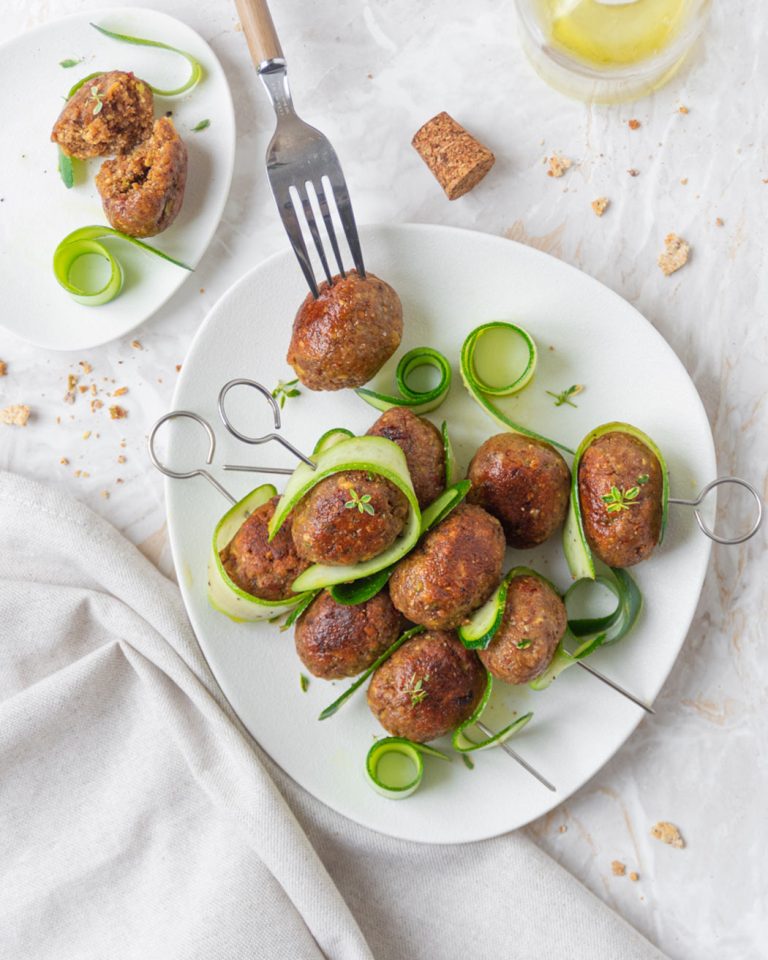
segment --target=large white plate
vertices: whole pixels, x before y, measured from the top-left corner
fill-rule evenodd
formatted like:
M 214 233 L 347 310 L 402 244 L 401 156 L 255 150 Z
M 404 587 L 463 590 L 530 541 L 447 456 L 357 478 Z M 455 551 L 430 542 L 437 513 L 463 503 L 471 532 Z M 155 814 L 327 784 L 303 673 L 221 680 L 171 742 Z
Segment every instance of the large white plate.
M 199 480 L 169 481 L 166 489 L 172 547 L 185 602 L 206 657 L 232 705 L 259 743 L 287 773 L 322 802 L 367 827 L 408 840 L 454 843 L 486 838 L 519 827 L 563 801 L 615 754 L 642 717 L 641 710 L 581 670 L 571 669 L 546 692 L 497 686 L 486 720 L 499 726 L 511 708 L 536 711 L 534 719 L 513 744 L 559 788 L 550 794 L 500 750 L 480 754 L 472 772 L 459 762 L 428 761 L 422 789 L 404 803 L 378 797 L 364 781 L 363 759 L 375 736 L 383 734 L 360 693 L 333 718 L 318 723 L 318 711 L 336 697 L 345 684 L 313 680 L 307 693 L 300 692 L 298 661 L 291 636 L 272 625 L 237 625 L 211 610 L 206 603 L 206 562 L 213 525 L 227 505 L 206 482 Z M 573 447 L 591 427 L 609 420 L 627 420 L 647 431 L 668 455 L 674 496 L 685 496 L 715 476 L 714 443 L 702 404 L 683 366 L 654 328 L 632 307 L 600 283 L 553 258 L 511 241 L 450 228 L 412 225 L 362 229 L 367 265 L 398 290 L 406 312 L 403 351 L 425 343 L 439 348 L 454 362 L 454 384 L 449 398 L 432 419 L 448 419 L 462 470 L 481 441 L 499 430 L 468 397 L 455 370 L 460 346 L 470 329 L 490 319 L 512 319 L 525 325 L 539 342 L 541 359 L 536 379 L 511 406 L 520 421 Z M 254 377 L 270 386 L 290 373 L 284 359 L 294 312 L 306 292 L 292 253 L 282 253 L 251 271 L 219 301 L 199 331 L 182 369 L 174 405 L 209 417 L 220 437 L 215 463 L 289 464 L 288 455 L 275 445 L 248 448 L 227 436 L 216 419 L 217 390 L 231 377 Z M 674 510 L 663 549 L 634 572 L 647 600 L 638 629 L 623 642 L 595 654 L 593 664 L 650 703 L 666 679 L 689 628 L 705 574 L 711 545 L 684 509 Z M 351 392 L 313 394 L 305 390 L 284 409 L 284 432 L 306 451 L 326 428 L 342 424 L 362 433 L 377 414 Z M 538 550 L 513 552 L 508 559 L 537 567 L 564 588 L 569 581 L 558 538 Z M 205 441 L 177 423 L 170 431 L 169 456 L 172 463 L 200 464 Z M 560 390 L 574 383 L 586 385 L 576 408 L 555 406 L 544 390 Z M 218 473 L 235 494 L 242 495 L 258 481 L 246 474 Z M 236 399 L 251 401 L 264 433 L 269 419 L 254 394 L 244 390 Z M 388 385 L 395 361 L 391 361 L 376 381 Z
M 231 95 L 222 67 L 208 44 L 193 29 L 167 15 L 146 8 L 119 8 L 71 16 L 36 28 L 0 46 L 0 154 L 2 161 L 0 220 L 0 287 L 3 297 L 0 324 L 8 331 L 39 346 L 62 350 L 83 349 L 105 343 L 132 330 L 153 314 L 191 274 L 118 240 L 110 240 L 125 270 L 126 284 L 119 298 L 96 308 L 75 303 L 56 281 L 51 267 L 53 251 L 63 237 L 80 226 L 106 223 L 94 181 L 101 159 L 87 162 L 87 174 L 68 191 L 58 176 L 56 148 L 49 135 L 69 89 L 80 77 L 100 70 L 125 69 L 165 89 L 178 86 L 189 73 L 188 63 L 174 53 L 120 43 L 100 35 L 89 24 L 89 20 L 117 32 L 162 41 L 193 54 L 205 68 L 205 78 L 193 91 L 177 98 L 154 97 L 156 116 L 172 109 L 174 121 L 189 150 L 189 171 L 183 208 L 174 225 L 149 242 L 193 267 L 202 257 L 219 222 L 229 190 L 234 162 L 235 128 Z M 58 64 L 66 58 L 85 58 L 76 68 L 64 69 Z M 203 119 L 211 120 L 210 128 L 194 134 L 190 129 Z

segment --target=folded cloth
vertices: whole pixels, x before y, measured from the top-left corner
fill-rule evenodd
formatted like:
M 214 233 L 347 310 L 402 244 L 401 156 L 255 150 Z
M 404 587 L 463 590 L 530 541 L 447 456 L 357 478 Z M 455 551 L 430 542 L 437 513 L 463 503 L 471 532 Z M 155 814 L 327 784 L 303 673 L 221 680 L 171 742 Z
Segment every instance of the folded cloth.
M 0 473 L 0 938 L 0 957 L 16 960 L 112 960 L 372 958 L 383 960 L 502 957 L 524 960 L 648 960 L 664 956 L 519 832 L 478 844 L 439 847 L 405 843 L 374 834 L 340 817 L 302 791 L 262 753 L 226 703 L 197 645 L 177 591 L 118 531 L 81 505 L 49 489 L 7 473 Z

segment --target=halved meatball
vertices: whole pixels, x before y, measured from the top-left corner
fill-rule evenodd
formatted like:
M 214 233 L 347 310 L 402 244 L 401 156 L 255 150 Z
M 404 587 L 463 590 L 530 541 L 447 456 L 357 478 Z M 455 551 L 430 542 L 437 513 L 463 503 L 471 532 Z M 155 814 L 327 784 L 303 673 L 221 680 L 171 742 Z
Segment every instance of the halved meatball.
M 375 671 L 368 689 L 368 706 L 388 733 L 418 742 L 427 742 L 450 732 L 471 716 L 485 691 L 486 675 L 475 653 L 466 649 L 452 632 L 428 631 L 411 638 Z
M 420 544 L 396 566 L 389 583 L 393 604 L 411 621 L 433 629 L 453 629 L 466 622 L 470 614 L 484 603 L 501 581 L 505 547 L 503 531 L 498 521 L 477 505 L 461 504 L 423 538 Z
M 394 407 L 383 413 L 367 431 L 368 435 L 384 437 L 396 443 L 403 451 L 414 488 L 420 507 L 424 508 L 434 501 L 445 488 L 445 449 L 440 431 L 429 421 L 413 413 L 406 407 Z
M 547 583 L 532 575 L 523 575 L 514 578 L 509 582 L 506 604 L 501 625 L 487 649 L 478 651 L 479 658 L 493 676 L 507 683 L 514 684 L 528 683 L 546 670 L 566 629 L 567 615 L 563 601 Z
M 299 618 L 295 630 L 296 650 L 303 664 L 313 675 L 326 679 L 333 679 L 355 676 L 369 667 L 398 637 L 402 631 L 404 620 L 392 605 L 388 592 L 385 588 L 372 599 L 358 605 L 345 605 L 337 603 L 328 591 L 323 591 Z
M 473 484 L 466 499 L 482 506 L 502 523 L 508 544 L 518 549 L 526 549 L 545 542 L 563 522 L 567 511 L 570 487 L 570 472 L 562 456 L 549 444 L 507 431 L 489 438 L 477 450 L 470 464 L 468 476 Z
M 660 464 L 655 454 L 638 439 L 621 430 L 604 434 L 593 441 L 582 454 L 578 475 L 579 498 L 585 534 L 592 551 L 607 565 L 621 568 L 633 565 L 649 557 L 657 544 L 661 528 L 663 479 Z M 602 498 L 611 497 L 614 487 L 619 491 L 619 503 L 616 507 Z M 627 492 L 638 491 L 635 497 L 626 497 Z
M 51 138 L 67 155 L 81 159 L 107 155 L 127 153 L 151 134 L 154 114 L 153 95 L 150 86 L 129 72 L 111 71 L 87 81 L 67 102 L 52 129 Z
M 369 381 L 399 346 L 403 329 L 402 305 L 396 292 L 382 280 L 370 273 L 363 278 L 353 269 L 344 277 L 334 276 L 332 285 L 322 282 L 317 300 L 310 293 L 302 304 L 295 318 L 287 358 L 301 382 L 312 390 L 334 390 L 361 386 Z
M 135 237 L 151 237 L 171 226 L 181 209 L 187 177 L 187 149 L 170 119 L 161 116 L 155 123 L 151 136 L 140 144 L 127 156 L 104 161 L 96 178 L 96 185 L 101 196 L 105 215 L 114 228 Z
M 219 554 L 224 568 L 231 580 L 244 591 L 261 599 L 277 601 L 292 595 L 291 584 L 309 565 L 307 561 L 300 558 L 294 547 L 291 531 L 291 517 L 287 519 L 272 541 L 268 541 L 268 524 L 280 499 L 277 495 L 251 513 L 230 542 Z
M 408 514 L 409 506 L 405 495 L 384 477 L 364 471 L 350 471 L 330 476 L 319 482 L 298 504 L 293 513 L 293 539 L 298 555 L 313 562 L 334 565 L 349 565 L 376 557 L 390 546 L 402 531 Z

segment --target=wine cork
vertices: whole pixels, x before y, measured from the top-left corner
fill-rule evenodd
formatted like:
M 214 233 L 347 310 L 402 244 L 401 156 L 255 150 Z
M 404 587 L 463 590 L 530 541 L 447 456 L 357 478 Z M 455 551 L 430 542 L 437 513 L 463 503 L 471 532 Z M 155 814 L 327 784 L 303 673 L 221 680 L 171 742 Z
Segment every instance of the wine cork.
M 495 161 L 494 154 L 472 136 L 446 112 L 441 112 L 423 125 L 413 137 L 412 144 L 440 184 L 450 200 L 455 200 L 470 191 L 489 172 Z

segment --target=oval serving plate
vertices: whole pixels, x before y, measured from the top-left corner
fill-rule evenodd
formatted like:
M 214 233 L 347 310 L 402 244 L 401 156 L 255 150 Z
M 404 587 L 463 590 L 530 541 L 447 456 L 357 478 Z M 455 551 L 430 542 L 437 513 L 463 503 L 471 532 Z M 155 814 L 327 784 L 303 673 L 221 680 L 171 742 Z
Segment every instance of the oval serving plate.
M 219 223 L 229 191 L 234 162 L 235 126 L 231 95 L 222 67 L 210 47 L 194 30 L 170 16 L 145 8 L 118 8 L 70 16 L 33 29 L 0 46 L 0 97 L 6 106 L 0 128 L 0 154 L 3 158 L 2 204 L 0 208 L 0 287 L 4 293 L 0 327 L 36 345 L 57 350 L 86 349 L 122 336 L 149 318 L 191 274 L 118 240 L 108 240 L 126 271 L 123 292 L 112 302 L 95 308 L 78 304 L 56 283 L 51 264 L 54 249 L 63 237 L 80 226 L 107 223 L 94 182 L 102 158 L 80 165 L 80 177 L 68 191 L 58 175 L 56 145 L 50 142 L 50 132 L 71 86 L 81 77 L 100 70 L 126 69 L 164 89 L 179 85 L 190 71 L 186 60 L 171 52 L 121 43 L 101 35 L 90 26 L 90 20 L 113 31 L 164 42 L 190 53 L 201 62 L 206 76 L 190 93 L 174 98 L 155 97 L 156 117 L 169 110 L 189 152 L 189 169 L 183 208 L 172 227 L 147 242 L 193 267 L 200 261 Z M 84 58 L 75 68 L 63 69 L 60 60 Z M 192 133 L 192 127 L 206 118 L 212 122 L 207 129 Z
M 292 634 L 269 624 L 234 624 L 209 608 L 206 599 L 206 568 L 211 532 L 228 505 L 205 481 L 167 482 L 166 493 L 173 554 L 186 606 L 206 657 L 226 696 L 257 741 L 290 776 L 329 807 L 370 828 L 402 839 L 446 843 L 480 840 L 520 827 L 559 804 L 599 770 L 623 744 L 642 717 L 641 710 L 579 669 L 566 672 L 550 689 L 539 693 L 497 684 L 485 721 L 497 730 L 513 711 L 535 713 L 513 745 L 558 787 L 552 795 L 498 749 L 477 756 L 472 772 L 456 756 L 452 764 L 427 760 L 422 787 L 404 803 L 394 803 L 375 794 L 365 780 L 365 756 L 375 736 L 385 735 L 367 708 L 363 690 L 329 720 L 318 722 L 317 716 L 347 685 L 312 679 L 307 692 L 302 692 Z M 673 496 L 687 496 L 717 474 L 712 436 L 700 398 L 681 363 L 660 335 L 632 306 L 595 280 L 556 259 L 511 241 L 452 228 L 411 225 L 364 228 L 361 232 L 368 268 L 395 286 L 404 304 L 405 334 L 400 351 L 376 378 L 375 385 L 389 390 L 397 358 L 413 346 L 428 344 L 446 353 L 454 367 L 454 382 L 447 402 L 430 416 L 434 423 L 447 418 L 462 471 L 477 446 L 499 429 L 466 394 L 456 368 L 461 343 L 473 327 L 492 319 L 510 319 L 527 327 L 540 347 L 540 365 L 533 383 L 512 403 L 516 420 L 574 448 L 592 426 L 614 419 L 635 423 L 655 439 L 669 460 Z M 183 366 L 173 408 L 195 410 L 218 426 L 217 463 L 293 465 L 278 444 L 250 449 L 225 433 L 217 418 L 216 399 L 221 386 L 232 377 L 254 377 L 269 386 L 293 376 L 284 359 L 294 313 L 306 292 L 292 253 L 286 251 L 252 270 L 217 303 L 198 333 Z M 690 512 L 677 510 L 663 544 L 651 560 L 633 570 L 646 602 L 636 630 L 618 645 L 596 652 L 592 664 L 650 703 L 670 672 L 691 623 L 707 567 L 711 541 L 700 535 Z M 378 413 L 350 392 L 313 393 L 305 389 L 283 409 L 284 434 L 302 449 L 310 451 L 319 434 L 333 425 L 364 432 Z M 532 566 L 564 588 L 570 581 L 558 536 L 536 551 L 508 551 L 508 563 Z M 204 438 L 170 429 L 169 463 L 190 462 L 195 442 L 204 457 Z M 217 470 L 217 475 L 238 497 L 268 478 Z M 586 385 L 573 407 L 555 407 L 546 390 L 560 391 L 574 382 Z M 242 428 L 266 431 L 265 407 L 258 407 L 260 422 Z M 256 402 L 247 390 L 242 403 Z

